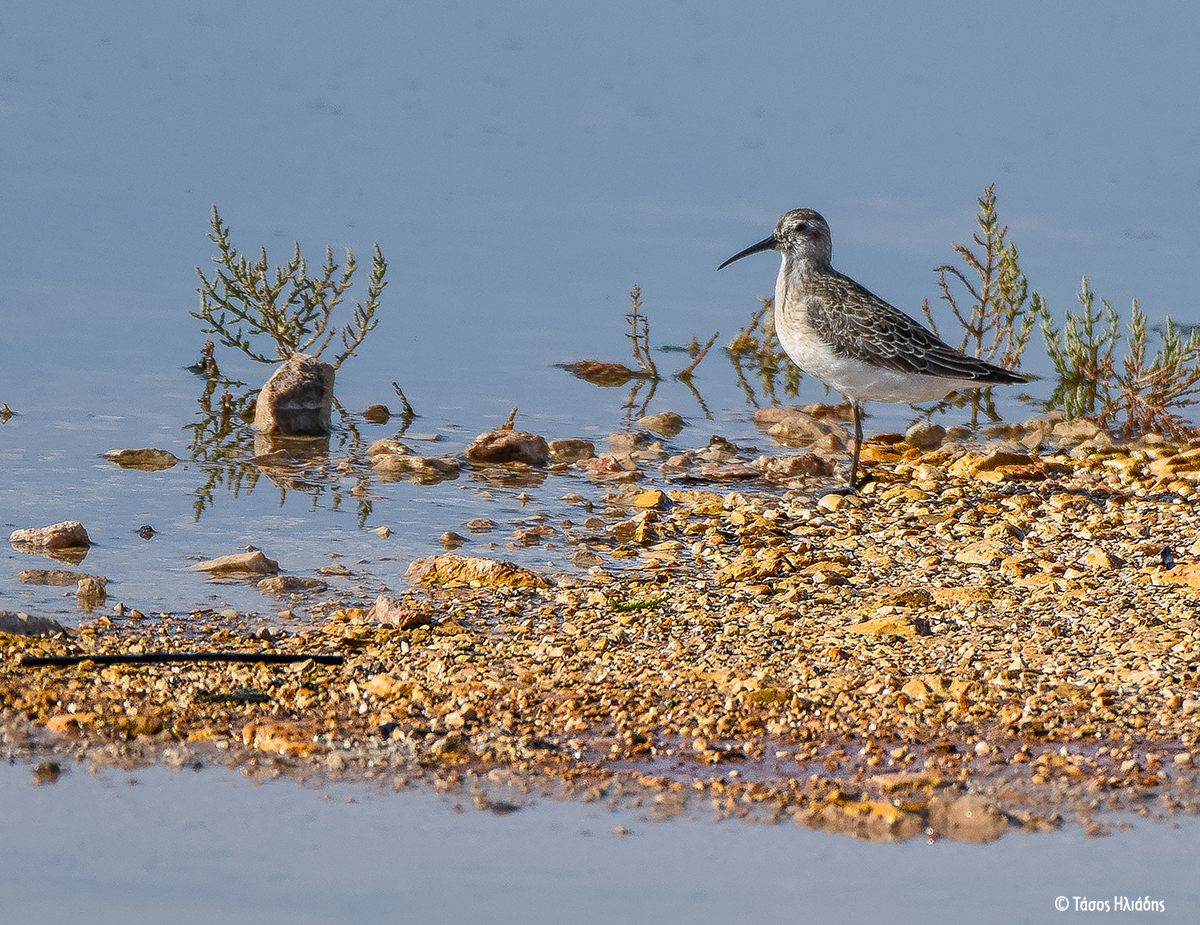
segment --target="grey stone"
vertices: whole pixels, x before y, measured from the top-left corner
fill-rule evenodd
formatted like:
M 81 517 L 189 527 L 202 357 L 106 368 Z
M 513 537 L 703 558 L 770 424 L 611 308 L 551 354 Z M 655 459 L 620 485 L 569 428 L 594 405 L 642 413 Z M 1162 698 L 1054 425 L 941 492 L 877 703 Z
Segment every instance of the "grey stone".
M 15 635 L 33 636 L 38 635 L 53 635 L 64 631 L 62 625 L 52 618 L 33 617 L 25 613 L 17 613 L 6 611 L 0 611 L 0 633 Z

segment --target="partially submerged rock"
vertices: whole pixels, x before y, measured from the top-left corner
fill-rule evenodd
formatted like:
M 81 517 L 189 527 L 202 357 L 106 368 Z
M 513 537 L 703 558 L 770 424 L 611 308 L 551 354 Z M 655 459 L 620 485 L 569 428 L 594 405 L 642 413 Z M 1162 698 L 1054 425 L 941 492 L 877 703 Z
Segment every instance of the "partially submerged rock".
M 105 576 L 81 573 L 63 569 L 30 569 L 19 572 L 16 577 L 21 582 L 27 584 L 54 586 L 64 586 L 75 585 L 84 579 L 92 579 L 104 585 L 108 584 Z
M 547 466 L 550 461 L 550 448 L 546 440 L 541 436 L 509 428 L 499 428 L 479 435 L 466 449 L 466 456 L 472 464 L 497 464 L 520 463 L 532 466 Z
M 685 425 L 685 420 L 676 412 L 662 412 L 644 416 L 638 421 L 638 427 L 669 437 L 673 437 L 679 434 Z
M 267 558 L 261 550 L 253 549 L 242 553 L 222 556 L 212 560 L 205 560 L 190 567 L 194 570 L 205 571 L 215 576 L 240 576 L 278 573 L 278 561 Z
M 475 557 L 465 557 L 453 554 L 422 558 L 412 562 L 406 573 L 406 578 L 415 583 L 430 585 L 456 585 L 476 583 L 485 585 L 523 587 L 545 587 L 549 584 L 540 576 L 530 570 L 507 561 Z
M 87 548 L 91 546 L 87 531 L 79 521 L 67 521 L 40 528 L 19 529 L 12 532 L 9 538 L 10 543 L 18 546 L 22 545 L 51 550 Z
M 562 439 L 548 442 L 548 446 L 551 462 L 555 464 L 573 463 L 595 457 L 595 447 L 592 442 L 580 439 Z
M 840 440 L 845 440 L 847 436 L 846 430 L 838 424 L 801 412 L 793 413 L 770 425 L 767 431 L 772 440 L 783 445 L 797 447 L 810 445 L 827 437 L 834 437 Z
M 323 436 L 331 431 L 331 414 L 335 373 L 333 366 L 315 357 L 304 354 L 296 354 L 282 364 L 264 385 L 257 398 L 254 427 L 260 434 L 286 436 Z
M 392 439 L 382 439 L 376 441 L 369 447 L 367 452 L 374 470 L 383 477 L 392 476 L 407 478 L 424 483 L 430 483 L 457 477 L 461 469 L 460 463 L 452 457 L 425 457 L 413 453 L 406 447 Z
M 276 576 L 260 580 L 257 585 L 259 592 L 279 594 L 295 592 L 318 592 L 326 590 L 328 586 L 326 582 L 320 579 L 309 578 L 287 575 L 289 576 Z
M 181 461 L 169 451 L 147 447 L 135 449 L 115 449 L 107 451 L 104 455 L 108 460 L 123 468 L 131 468 L 146 471 L 156 471 L 169 469 Z
M 89 577 L 84 577 L 79 580 L 77 588 L 77 598 L 79 609 L 90 610 L 103 603 L 106 599 L 106 588 L 105 583 Z

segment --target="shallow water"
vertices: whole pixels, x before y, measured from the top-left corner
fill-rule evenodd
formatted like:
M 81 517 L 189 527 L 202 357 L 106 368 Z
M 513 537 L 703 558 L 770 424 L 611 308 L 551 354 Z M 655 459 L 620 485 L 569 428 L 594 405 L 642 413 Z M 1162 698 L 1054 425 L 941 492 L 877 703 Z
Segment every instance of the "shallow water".
M 231 607 L 272 620 L 287 605 L 246 585 L 213 585 L 186 566 L 254 543 L 296 575 L 338 560 L 362 576 L 334 589 L 398 588 L 411 558 L 440 551 L 437 536 L 481 515 L 502 525 L 462 551 L 565 566 L 563 546 L 505 549 L 515 519 L 580 517 L 563 494 L 601 498 L 604 490 L 567 476 L 522 489 L 461 478 L 435 486 L 377 483 L 368 515 L 334 483 L 285 494 L 267 480 L 214 490 L 197 518 L 199 494 L 215 467 L 190 461 L 161 473 L 120 470 L 100 456 L 109 448 L 157 446 L 187 459 L 203 383 L 184 369 L 200 356 L 195 268 L 209 268 L 208 217 L 217 202 L 239 248 L 282 261 L 297 238 L 311 260 L 350 246 L 363 261 L 377 240 L 392 263 L 380 326 L 337 377 L 342 406 L 398 405 L 390 384 L 397 380 L 421 416 L 411 429 L 443 436 L 433 452 L 454 452 L 519 406 L 518 424 L 551 438 L 602 439 L 627 425 L 627 389 L 598 389 L 552 366 L 588 358 L 629 362 L 624 320 L 631 285 L 640 283 L 656 346 L 734 334 L 773 287 L 775 260 L 744 261 L 718 274 L 717 263 L 765 235 L 787 208 L 818 207 L 833 226 L 836 266 L 912 314 L 939 295 L 933 270 L 974 232 L 975 199 L 992 180 L 1030 282 L 1058 313 L 1071 306 L 1082 274 L 1122 312 L 1134 296 L 1151 317 L 1197 322 L 1194 285 L 1200 207 L 1197 7 L 1100 3 L 1079 10 L 1020 3 L 966 14 L 954 3 L 819 9 L 793 3 L 610 4 L 585 10 L 543 2 L 502 10 L 490 4 L 209 4 L 169 8 L 126 0 L 89 8 L 13 2 L 0 9 L 0 230 L 6 270 L 0 293 L 0 400 L 18 413 L 0 426 L 0 532 L 80 518 L 96 544 L 79 569 L 108 575 L 112 601 L 149 611 Z M 21 786 L 26 769 L 8 769 L 0 795 L 14 849 L 4 867 L 6 903 L 22 921 L 227 915 L 293 922 L 362 917 L 462 921 L 469 913 L 504 920 L 796 921 L 808 918 L 927 921 L 931 909 L 954 909 L 983 922 L 1052 920 L 1056 894 L 1151 893 L 1194 911 L 1195 824 L 1177 830 L 1145 825 L 1105 840 L 1010 835 L 996 845 L 875 846 L 782 827 L 630 822 L 633 838 L 610 837 L 611 817 L 546 801 L 508 818 L 452 813 L 428 795 L 334 797 L 285 785 L 254 786 L 226 773 L 138 772 L 139 787 L 73 772 L 48 789 Z M 769 450 L 728 361 L 714 351 L 695 374 L 703 405 L 680 382 L 665 381 L 646 410 L 676 410 L 690 422 L 674 445 L 696 449 L 714 434 Z M 16 572 L 55 564 L 0 545 L 0 608 L 79 621 L 72 594 L 17 583 Z M 907 406 L 872 406 L 871 429 L 901 429 L 916 416 Z M 218 349 L 224 371 L 256 386 L 267 372 Z M 1025 367 L 1050 372 L 1035 338 Z M 1001 412 L 1018 421 L 1032 412 L 1009 397 Z M 361 426 L 368 439 L 395 434 L 396 424 Z M 820 384 L 804 381 L 799 401 L 823 400 Z M 664 372 L 683 366 L 678 354 L 662 354 Z
M 162 473 L 122 472 L 99 457 L 109 448 L 156 446 L 187 459 L 203 383 L 185 370 L 201 349 L 194 267 L 211 268 L 207 221 L 217 202 L 241 249 L 282 261 L 297 238 L 310 258 L 351 246 L 364 261 L 377 240 L 392 263 L 379 327 L 339 373 L 337 395 L 347 410 L 397 402 L 390 383 L 398 381 L 421 416 L 411 429 L 444 437 L 433 451 L 455 451 L 519 407 L 518 424 L 552 438 L 603 439 L 629 425 L 628 388 L 603 389 L 575 379 L 552 364 L 592 358 L 630 362 L 624 317 L 632 284 L 640 283 L 655 345 L 678 345 L 720 330 L 725 344 L 771 290 L 777 263 L 769 255 L 716 273 L 719 261 L 763 236 L 783 210 L 802 204 L 822 209 L 834 229 L 836 265 L 914 315 L 927 297 L 940 312 L 934 268 L 974 232 L 975 197 L 992 181 L 1030 281 L 1058 312 L 1071 305 L 1082 273 L 1120 309 L 1135 295 L 1152 317 L 1195 321 L 1191 242 L 1200 237 L 1194 59 L 1187 44 L 1200 18 L 1189 6 L 1140 17 L 1114 2 L 1081 17 L 1032 5 L 962 18 L 953 4 L 831 12 L 775 4 L 621 5 L 580 12 L 535 2 L 507 12 L 471 2 L 383 9 L 352 4 L 335 14 L 316 2 L 146 11 L 133 0 L 70 13 L 17 2 L 0 11 L 0 158 L 11 180 L 0 214 L 8 273 L 0 298 L 0 400 L 19 414 L 0 426 L 0 532 L 80 518 L 97 544 L 82 567 L 109 576 L 111 598 L 145 610 L 230 606 L 271 618 L 287 605 L 238 586 L 215 587 L 185 570 L 190 562 L 257 544 L 291 573 L 308 574 L 335 553 L 370 570 L 374 585 L 395 585 L 411 557 L 440 551 L 438 535 L 484 513 L 505 526 L 491 540 L 507 543 L 512 521 L 538 511 L 561 519 L 564 493 L 603 494 L 576 479 L 552 478 L 526 495 L 462 478 L 438 486 L 372 485 L 378 499 L 367 516 L 329 484 L 284 496 L 266 480 L 215 490 L 197 521 L 200 493 L 215 467 L 194 463 Z M 696 371 L 697 396 L 675 380 L 664 381 L 646 409 L 679 411 L 690 423 L 674 445 L 697 449 L 713 434 L 770 451 L 769 440 L 749 424 L 754 406 L 717 350 Z M 78 620 L 72 597 L 15 583 L 15 572 L 49 562 L 4 548 L 0 607 Z M 218 348 L 222 370 L 254 387 L 268 370 Z M 872 406 L 872 430 L 901 429 L 917 415 L 905 406 Z M 527 565 L 564 564 L 561 547 L 511 551 Z M 1032 413 L 1008 394 L 999 410 L 1012 420 Z M 824 388 L 806 380 L 799 401 L 824 400 Z M 685 365 L 680 354 L 658 354 L 664 373 Z M 362 427 L 368 439 L 395 434 L 396 425 Z M 1050 372 L 1036 343 L 1025 367 Z M 147 542 L 134 532 L 147 523 L 160 533 Z
M 949 842 L 863 843 L 783 823 L 772 825 L 684 818 L 659 823 L 637 813 L 541 799 L 501 816 L 475 810 L 468 798 L 417 791 L 383 793 L 364 785 L 330 785 L 314 791 L 286 781 L 257 784 L 220 767 L 174 773 L 161 768 L 93 775 L 72 768 L 52 785 L 33 787 L 28 766 L 1 765 L 0 810 L 6 821 L 7 860 L 0 868 L 7 918 L 32 925 L 73 920 L 200 923 L 218 920 L 290 923 L 354 921 L 658 922 L 662 923 L 822 921 L 920 923 L 953 917 L 986 924 L 1080 920 L 1086 912 L 1054 910 L 1056 897 L 1149 897 L 1164 904 L 1164 911 L 1137 915 L 1154 922 L 1190 922 L 1200 907 L 1193 866 L 1200 829 L 1191 817 L 1171 828 L 1135 817 L 1131 829 L 1092 839 L 1073 828 L 1047 835 L 1010 834 L 987 846 Z

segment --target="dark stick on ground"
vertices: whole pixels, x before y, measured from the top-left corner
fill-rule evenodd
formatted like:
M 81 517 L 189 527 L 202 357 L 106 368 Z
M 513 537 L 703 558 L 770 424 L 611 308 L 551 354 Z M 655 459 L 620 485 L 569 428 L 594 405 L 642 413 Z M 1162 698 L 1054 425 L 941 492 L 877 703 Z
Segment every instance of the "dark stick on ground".
M 90 654 L 48 657 L 23 657 L 18 665 L 25 668 L 70 666 L 90 662 L 99 665 L 128 664 L 159 664 L 175 662 L 218 662 L 284 664 L 308 661 L 324 665 L 341 665 L 344 661 L 344 656 L 279 653 L 202 652 L 163 652 L 159 653 L 124 654 Z

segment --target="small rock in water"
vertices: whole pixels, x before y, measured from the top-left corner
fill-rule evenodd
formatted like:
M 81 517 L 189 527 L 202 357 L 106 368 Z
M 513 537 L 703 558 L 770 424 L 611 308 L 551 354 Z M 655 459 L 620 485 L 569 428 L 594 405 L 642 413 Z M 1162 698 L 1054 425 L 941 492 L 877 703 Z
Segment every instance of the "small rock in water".
M 123 468 L 129 468 L 147 471 L 157 471 L 170 468 L 181 461 L 168 451 L 148 447 L 135 449 L 115 449 L 107 451 L 104 455 L 110 461 Z
M 257 398 L 254 426 L 258 433 L 266 435 L 293 436 L 324 436 L 330 432 L 335 371 L 333 366 L 315 357 L 304 354 L 296 354 L 282 364 L 264 385 Z
M 324 580 L 288 575 L 290 576 L 277 576 L 263 579 L 258 582 L 257 588 L 264 593 L 315 592 L 324 591 L 328 586 Z
M 673 437 L 679 434 L 686 423 L 680 414 L 673 412 L 662 412 L 645 416 L 638 421 L 638 427 L 669 437 Z
M 805 446 L 830 435 L 844 435 L 844 431 L 839 425 L 818 419 L 804 413 L 795 413 L 768 427 L 768 435 L 778 443 L 788 446 Z
M 929 421 L 919 421 L 908 428 L 905 435 L 905 440 L 909 445 L 919 449 L 930 450 L 940 447 L 945 439 L 946 431 L 942 425 Z
M 467 538 L 453 531 L 446 531 L 440 536 L 439 541 L 442 546 L 447 549 L 456 549 L 468 542 Z
M 90 577 L 85 577 L 78 580 L 77 593 L 78 606 L 82 609 L 90 610 L 106 601 L 106 593 L 105 584 Z
M 213 560 L 206 560 L 191 566 L 191 569 L 205 571 L 215 575 L 260 574 L 274 574 L 278 572 L 278 561 L 267 558 L 260 550 L 255 549 L 247 552 L 219 557 Z
M 585 548 L 580 548 L 571 553 L 570 560 L 573 565 L 580 568 L 589 568 L 602 565 L 604 561 L 602 557 L 589 549 Z
M 88 578 L 96 580 L 103 585 L 107 585 L 107 577 L 99 575 L 93 575 L 61 569 L 31 569 L 19 572 L 16 577 L 21 583 L 54 586 L 66 586 L 76 584 L 83 579 Z
M 380 404 L 369 406 L 363 413 L 364 419 L 372 423 L 381 424 L 385 424 L 389 421 L 391 414 L 387 406 Z
M 551 440 L 548 445 L 551 462 L 557 464 L 576 462 L 594 457 L 595 453 L 594 444 L 589 441 L 579 439 Z
M 491 464 L 522 463 L 533 466 L 546 466 L 550 461 L 550 449 L 545 439 L 538 435 L 511 429 L 499 428 L 479 435 L 465 450 L 469 462 Z
M 87 532 L 79 521 L 68 521 L 41 528 L 17 529 L 10 534 L 9 540 L 10 544 L 34 546 L 49 549 L 84 548 L 91 546 Z

